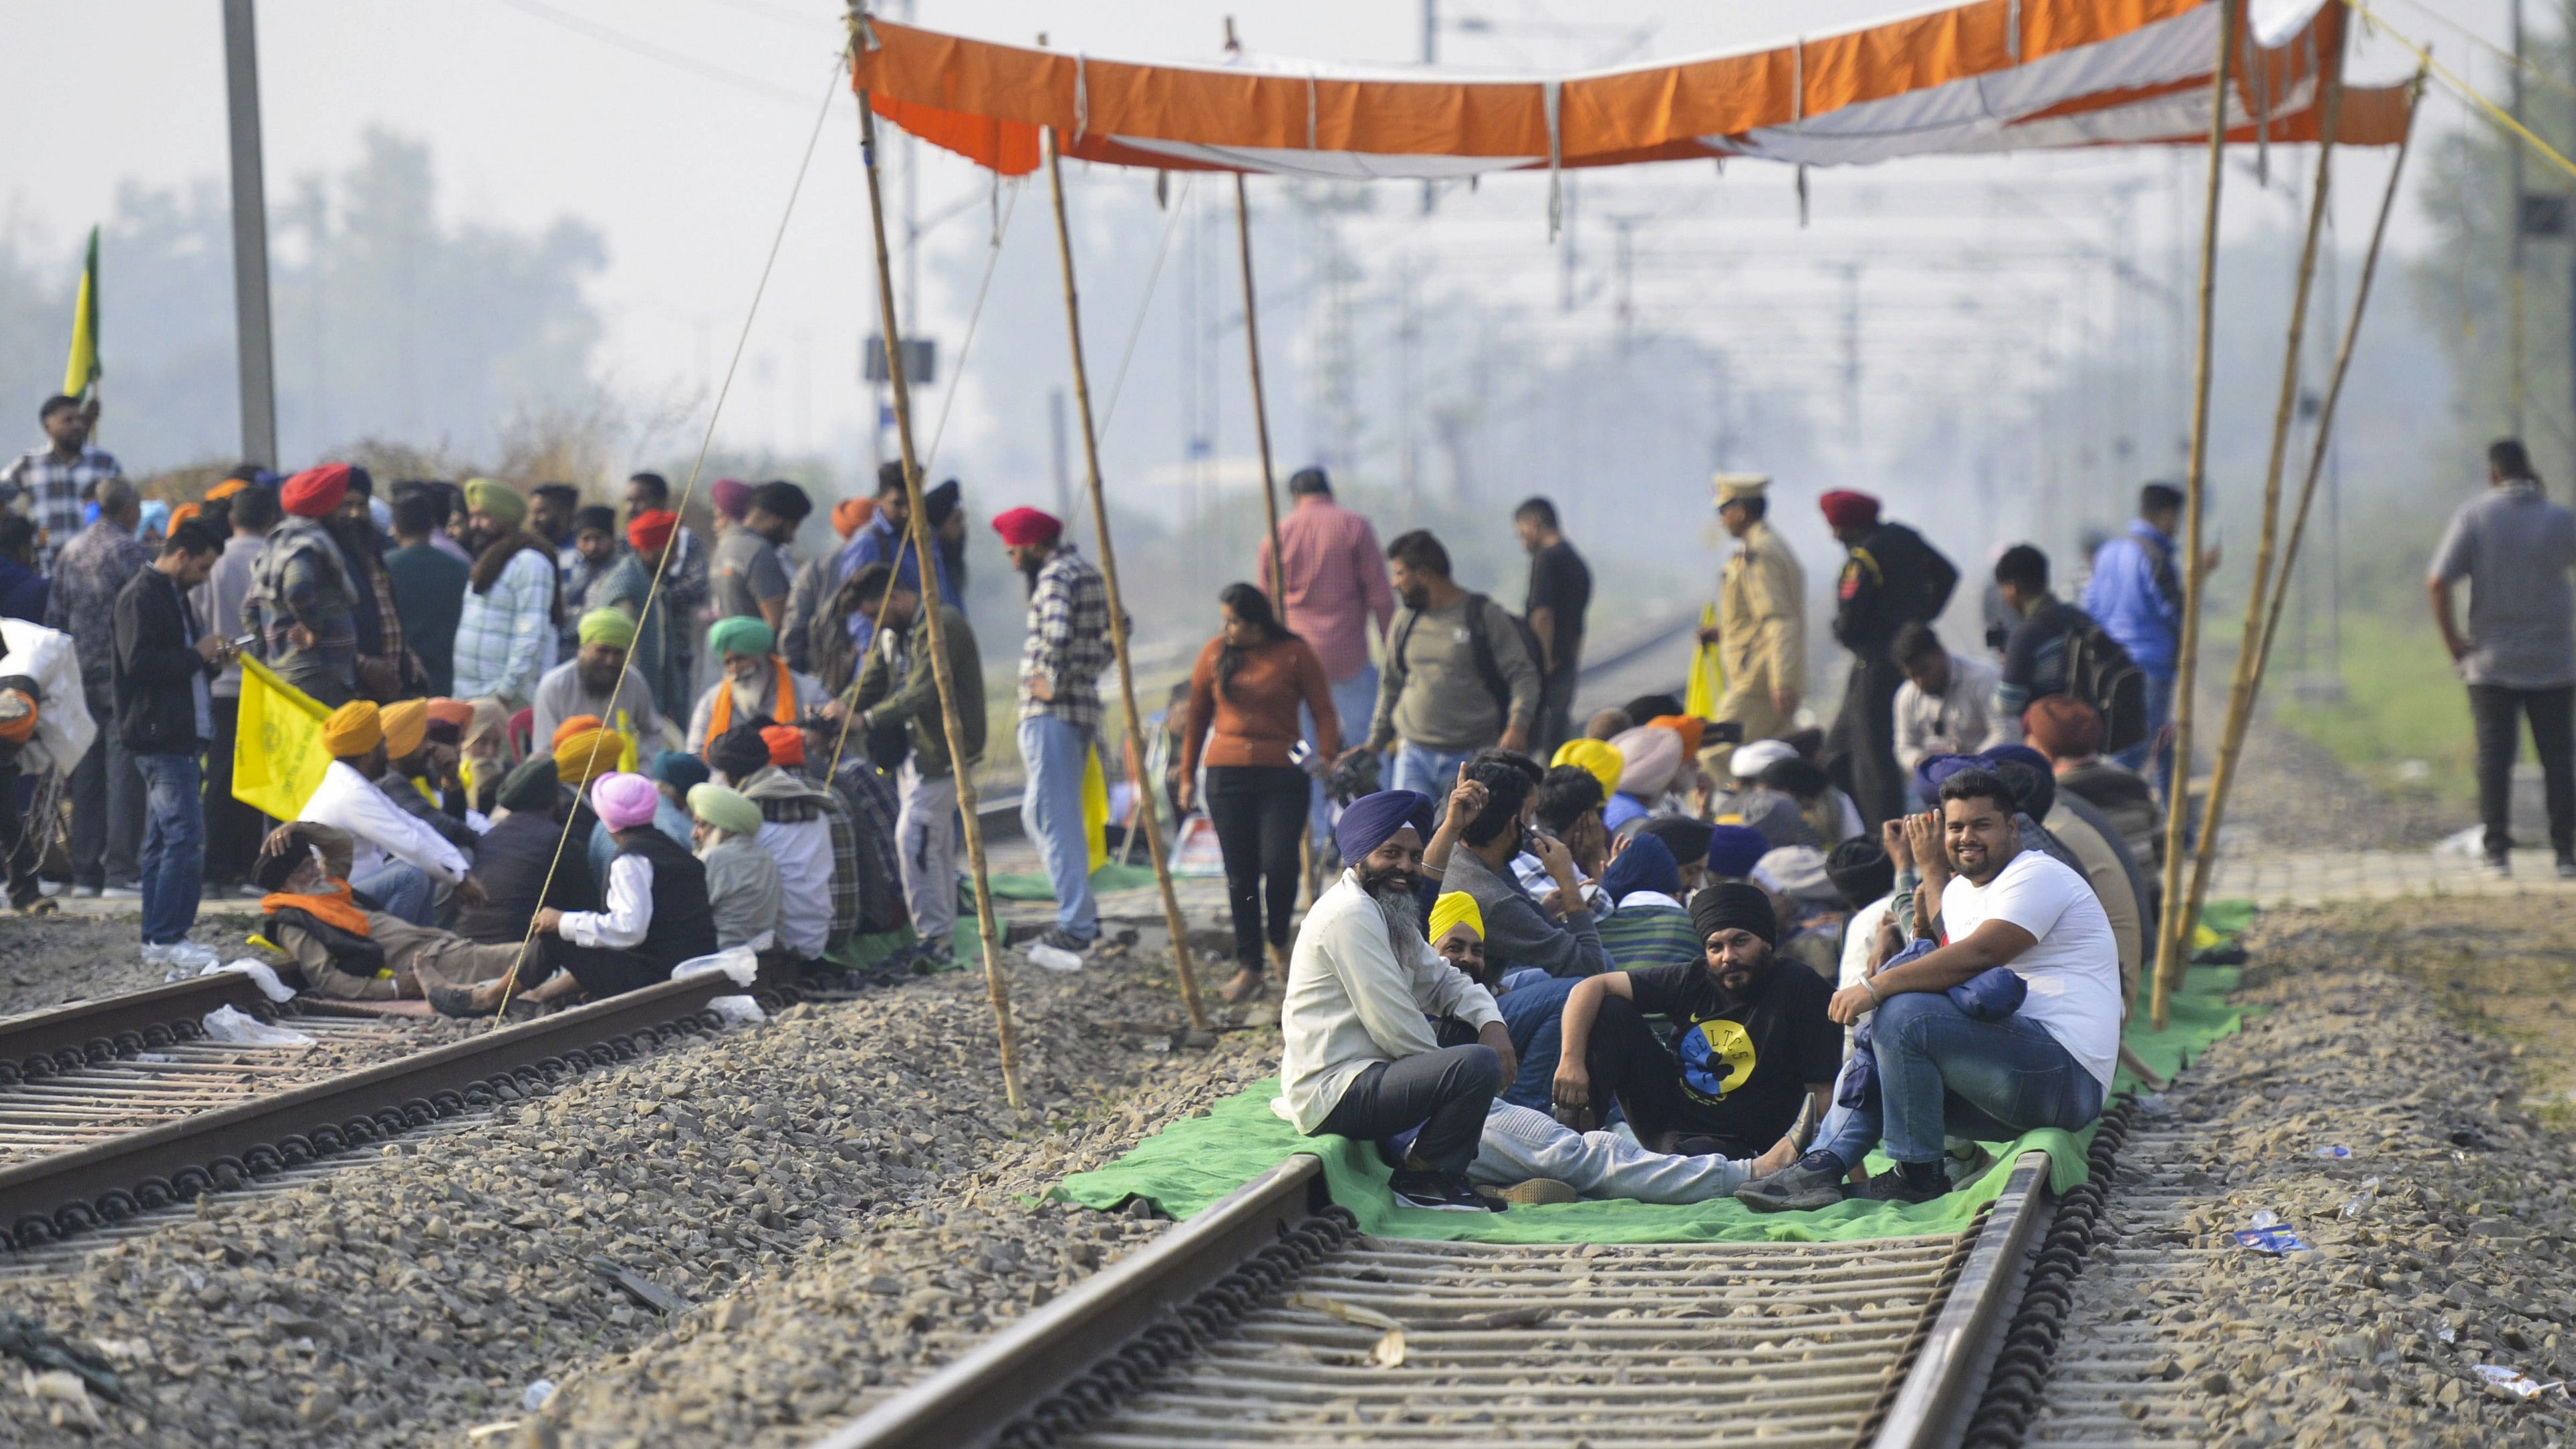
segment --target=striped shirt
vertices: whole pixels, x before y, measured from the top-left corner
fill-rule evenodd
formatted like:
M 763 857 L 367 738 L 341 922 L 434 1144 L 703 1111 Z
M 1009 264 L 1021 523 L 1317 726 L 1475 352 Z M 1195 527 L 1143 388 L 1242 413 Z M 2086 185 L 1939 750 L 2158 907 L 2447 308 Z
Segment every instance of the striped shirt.
M 83 528 L 83 496 L 100 481 L 122 477 L 121 466 L 112 455 L 86 444 L 76 457 L 67 461 L 57 458 L 50 447 L 29 451 L 0 473 L 0 499 L 13 500 L 22 496 L 30 500 L 28 512 L 43 532 L 39 558 L 49 575 L 58 552 Z
M 1061 541 L 1036 576 L 1030 598 L 1027 629 L 1019 668 L 1017 698 L 1021 717 L 1053 716 L 1096 738 L 1102 712 L 1096 678 L 1113 661 L 1105 583 L 1099 571 L 1082 558 L 1072 544 Z M 1032 682 L 1041 677 L 1049 682 L 1052 699 L 1040 700 L 1032 691 Z
M 1634 970 L 1697 962 L 1703 956 L 1703 946 L 1688 911 L 1659 893 L 1637 890 L 1597 927 L 1604 947 L 1617 967 Z
M 553 633 L 551 614 L 557 580 L 554 562 L 543 547 L 529 547 L 512 557 L 485 594 L 467 590 L 455 638 L 453 669 L 456 698 L 494 697 L 513 707 L 531 702 L 543 670 L 551 664 Z

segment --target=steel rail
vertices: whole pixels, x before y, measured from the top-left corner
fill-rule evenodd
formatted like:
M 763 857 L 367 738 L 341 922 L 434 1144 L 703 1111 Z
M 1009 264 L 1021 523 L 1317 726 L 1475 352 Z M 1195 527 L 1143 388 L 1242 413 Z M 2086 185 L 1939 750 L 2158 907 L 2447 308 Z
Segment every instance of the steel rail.
M 1233 1341 L 1239 1326 L 1327 1354 L 1364 1345 L 1376 1330 L 1323 1322 L 1290 1324 L 1274 1300 L 1293 1283 L 1364 1310 L 1372 1294 L 1419 1293 L 1403 1302 L 1376 1295 L 1378 1309 L 1411 1311 L 1405 1337 L 1444 1366 L 1373 1371 L 1368 1402 L 1400 1396 L 1408 1386 L 1482 1384 L 1523 1401 L 1570 1399 L 1593 1405 L 1595 1439 L 1624 1443 L 1617 1419 L 1704 1398 L 1751 1422 L 1775 1407 L 1790 1441 L 1858 1442 L 1899 1449 L 1953 1442 L 1986 1366 L 1976 1351 L 2009 1302 L 2028 1246 L 2049 1217 L 2048 1157 L 2024 1153 L 1980 1223 L 1956 1237 L 1861 1244 L 1704 1245 L 1718 1263 L 1645 1271 L 1673 1301 L 1722 1314 L 1738 1308 L 1744 1262 L 1768 1254 L 1800 1274 L 1799 1287 L 1760 1301 L 1768 1317 L 1730 1319 L 1736 1352 L 1778 1352 L 1782 1336 L 1833 1332 L 1808 1315 L 1838 1315 L 1852 1341 L 1771 1382 L 1735 1383 L 1715 1361 L 1659 1389 L 1624 1389 L 1626 1365 L 1587 1377 L 1586 1360 L 1604 1353 L 1673 1354 L 1672 1336 L 1716 1326 L 1710 1319 L 1583 1319 L 1513 1333 L 1510 1325 L 1469 1323 L 1445 1332 L 1427 1310 L 1479 1317 L 1527 1298 L 1502 1287 L 1531 1273 L 1508 1256 L 1568 1251 L 1355 1239 L 1338 1209 L 1324 1208 L 1318 1160 L 1300 1154 L 812 1446 L 816 1449 L 976 1449 L 1004 1442 L 1196 1443 L 1226 1438 L 1339 1438 L 1339 1427 L 1309 1435 L 1270 1416 L 1348 1399 L 1353 1390 L 1326 1367 L 1270 1359 Z M 1242 1416 L 1215 1421 L 1186 1412 L 1188 1385 L 1160 1372 L 1194 1358 L 1208 1366 Z M 1853 1312 L 1855 1293 L 1834 1286 L 1859 1278 L 1875 1302 L 1923 1293 L 1912 1313 Z M 1378 1424 L 1379 1437 L 1472 1443 L 1473 1425 L 1458 1424 L 1456 1439 L 1431 1426 Z M 1471 1285 L 1444 1297 L 1438 1284 L 1404 1285 L 1416 1260 L 1436 1271 L 1444 1260 Z M 1345 1240 L 1373 1255 L 1359 1282 L 1324 1261 Z M 1607 1256 L 1578 1268 L 1586 1287 L 1605 1292 L 1624 1270 Z M 1114 1405 L 1134 1402 L 1123 1430 L 1101 1421 Z M 1065 1414 L 1069 1401 L 1094 1413 Z
M 181 980 L 135 992 L 0 1019 L 0 1087 L 35 1080 L 202 1036 L 202 1018 L 226 1005 L 266 1020 L 276 1013 L 252 978 L 233 971 Z
M 66 1152 L 0 1168 L 0 1218 L 8 1247 L 24 1249 L 269 1174 L 519 1095 L 548 1080 L 634 1057 L 643 1047 L 721 1024 L 707 1006 L 714 997 L 743 991 L 720 972 L 660 984 L 268 1096 L 135 1131 Z
M 1323 1197 L 1320 1159 L 1300 1153 L 1025 1317 L 913 1388 L 894 1396 L 817 1445 L 815 1449 L 956 1449 L 989 1443 L 1021 1415 L 1117 1352 L 1130 1340 L 1172 1316 L 1174 1309 L 1282 1237 L 1294 1223 L 1314 1215 Z

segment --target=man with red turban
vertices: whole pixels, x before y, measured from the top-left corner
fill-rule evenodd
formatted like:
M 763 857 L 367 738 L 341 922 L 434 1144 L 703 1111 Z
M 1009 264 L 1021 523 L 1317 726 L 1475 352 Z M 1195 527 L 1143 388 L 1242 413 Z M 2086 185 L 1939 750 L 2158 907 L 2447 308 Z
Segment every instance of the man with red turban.
M 1062 522 L 1041 510 L 1020 506 L 991 520 L 1011 563 L 1027 579 L 1030 593 L 1026 634 L 1018 674 L 1018 744 L 1027 774 L 1022 810 L 1025 834 L 1040 846 L 1057 904 L 1056 922 L 1039 940 L 1050 948 L 1080 955 L 1098 933 L 1097 911 L 1089 882 L 1090 847 L 1082 807 L 1083 779 L 1099 734 L 1100 712 L 1096 678 L 1113 660 L 1104 577 L 1062 537 Z
M 329 463 L 294 475 L 281 486 L 278 500 L 286 516 L 268 534 L 252 567 L 251 593 L 243 606 L 243 622 L 257 638 L 253 647 L 284 680 L 326 707 L 336 707 L 356 698 L 358 650 L 354 590 L 359 584 L 326 523 L 351 488 L 351 471 L 347 464 Z
M 1881 519 L 1878 499 L 1852 490 L 1834 490 L 1821 495 L 1818 504 L 1835 536 L 1850 551 L 1838 580 L 1833 635 L 1854 657 L 1842 706 L 1829 734 L 1826 749 L 1829 770 L 1839 766 L 1869 832 L 1905 812 L 1908 780 L 1894 754 L 1894 699 L 1906 677 L 1892 650 L 1897 631 L 1909 623 L 1931 623 L 1945 607 L 1958 579 L 1956 567 L 1910 527 Z
M 594 608 L 618 611 L 636 622 L 626 665 L 650 692 L 658 711 L 672 710 L 692 698 L 688 653 L 681 637 L 686 631 L 686 611 L 679 605 L 675 555 L 667 566 L 663 558 L 680 534 L 678 514 L 664 508 L 645 508 L 633 514 L 625 532 L 632 551 L 618 561 L 593 589 Z M 661 575 L 658 589 L 655 583 L 657 568 Z

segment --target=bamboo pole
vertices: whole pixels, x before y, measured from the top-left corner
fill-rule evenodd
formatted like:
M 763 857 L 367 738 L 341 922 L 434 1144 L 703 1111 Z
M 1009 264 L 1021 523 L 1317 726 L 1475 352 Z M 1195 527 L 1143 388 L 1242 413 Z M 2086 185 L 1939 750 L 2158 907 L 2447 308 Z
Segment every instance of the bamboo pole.
M 2182 868 L 2190 797 L 2191 729 L 2204 576 L 2203 537 L 2206 485 L 2207 434 L 2210 408 L 2215 271 L 2228 109 L 2228 91 L 2243 0 L 2223 0 L 2218 55 L 2213 74 L 2204 227 L 2201 245 L 2193 403 L 2186 488 L 2186 524 L 2183 614 L 2173 712 L 2176 789 L 2169 800 L 2159 944 L 2152 1002 L 2152 1024 L 2160 1031 L 2169 1024 L 2169 996 L 2182 973 L 2190 926 L 2178 906 L 2183 890 Z
M 1084 449 L 1088 491 L 1094 513 L 1125 727 L 1130 740 L 1142 740 L 1141 723 L 1134 687 L 1127 619 L 1123 606 L 1104 491 L 1080 322 L 1078 297 L 1060 161 L 1052 128 L 1046 134 L 1046 157 L 1064 286 L 1072 371 Z M 1202 1031 L 1209 1029 L 1189 953 L 1185 924 L 1174 889 L 1150 781 L 1139 780 L 1137 823 L 1145 832 L 1170 938 L 1174 963 L 1192 1027 Z
M 1236 172 L 1234 184 L 1252 403 L 1261 464 L 1263 496 L 1270 556 L 1269 589 L 1282 628 L 1289 628 L 1272 452 L 1267 416 L 1258 325 L 1246 180 L 1243 173 Z
M 2309 463 L 2270 604 L 2260 648 L 2257 677 L 2258 688 L 2278 632 L 2288 590 L 2327 455 L 2342 388 L 2372 286 L 2376 268 L 2414 134 L 2414 118 L 2428 75 L 2419 68 L 2413 83 L 2407 127 L 2395 156 L 2363 263 L 2352 309 L 2339 346 L 2329 383 L 2321 408 Z
M 995 1018 L 1007 1101 L 1014 1110 L 1023 1108 L 1016 1037 L 1000 955 L 1000 931 L 993 906 L 976 788 L 964 742 L 945 642 L 940 582 L 929 535 L 921 468 L 915 452 L 909 397 L 885 225 L 876 132 L 868 93 L 858 94 L 864 172 L 867 181 L 886 358 L 910 514 L 908 534 L 919 568 L 934 684 L 940 702 L 943 730 L 956 782 L 975 900 L 984 972 Z M 852 55 L 859 53 L 858 12 L 852 10 Z
M 2204 903 L 2226 807 L 2240 761 L 2263 663 L 2263 635 L 2278 543 L 2284 468 L 2299 386 L 2300 367 L 2317 254 L 2328 211 L 2333 146 L 2344 93 L 2339 63 L 2326 75 L 2318 154 L 2307 227 L 2294 290 L 2272 438 L 2268 456 L 2256 557 L 2214 770 L 2203 806 L 2184 921 L 2196 921 Z

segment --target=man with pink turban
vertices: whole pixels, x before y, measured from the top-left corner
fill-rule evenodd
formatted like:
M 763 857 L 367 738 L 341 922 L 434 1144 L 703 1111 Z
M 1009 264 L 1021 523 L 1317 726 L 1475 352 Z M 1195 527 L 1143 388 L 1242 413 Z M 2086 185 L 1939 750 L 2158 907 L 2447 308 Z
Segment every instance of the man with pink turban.
M 606 878 L 604 909 L 594 912 L 541 908 L 535 914 L 534 929 L 545 939 L 541 965 L 548 974 L 524 987 L 519 997 L 537 1005 L 577 994 L 596 999 L 666 981 L 677 964 L 718 950 L 704 868 L 690 850 L 653 825 L 660 794 L 651 778 L 635 773 L 613 772 L 596 778 L 588 789 L 590 804 L 618 845 Z M 503 981 L 479 986 L 472 994 L 473 1010 L 484 1013 L 500 1008 Z

